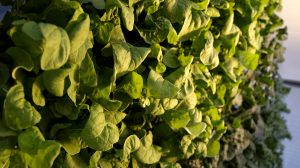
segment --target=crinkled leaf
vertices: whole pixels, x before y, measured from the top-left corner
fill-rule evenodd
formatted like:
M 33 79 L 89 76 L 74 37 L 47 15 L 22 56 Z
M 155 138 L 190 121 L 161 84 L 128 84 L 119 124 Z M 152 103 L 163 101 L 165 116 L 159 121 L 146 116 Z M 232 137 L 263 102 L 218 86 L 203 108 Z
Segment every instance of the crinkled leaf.
M 60 67 L 65 64 L 68 59 L 70 51 L 70 43 L 69 38 L 65 30 L 63 29 L 50 24 L 46 24 L 40 23 L 39 26 L 44 38 L 44 39 L 41 40 L 45 43 L 43 46 L 43 53 L 41 57 L 41 69 L 45 70 L 56 69 Z
M 31 159 L 30 166 L 33 167 L 50 167 L 52 166 L 54 161 L 59 154 L 60 152 L 60 148 L 61 148 L 60 144 L 54 141 L 49 140 L 45 140 L 43 136 L 37 127 L 32 127 L 21 133 L 18 138 L 18 143 L 19 145 L 21 150 L 29 154 L 30 156 L 30 161 Z
M 17 73 L 18 69 L 23 69 L 27 71 L 32 71 L 34 68 L 34 63 L 29 53 L 26 52 L 26 51 L 19 47 L 11 47 L 6 51 L 13 59 L 15 63 L 15 68 L 13 69 L 12 76 L 15 79 L 17 79 Z
M 195 36 L 199 34 L 199 30 L 204 27 L 208 24 L 209 20 L 208 16 L 201 11 L 191 10 L 190 13 L 189 11 L 185 17 L 185 19 L 181 29 L 178 35 L 180 41 L 185 41 L 190 39 Z
M 70 51 L 70 44 L 68 36 L 65 30 L 54 25 L 50 24 L 41 23 L 37 23 L 32 21 L 29 21 L 18 24 L 9 31 L 9 34 L 12 38 L 15 44 L 19 47 L 24 49 L 31 54 L 36 63 L 41 65 L 42 70 L 56 69 L 60 67 L 65 64 L 68 59 Z
M 163 42 L 166 38 L 168 42 L 168 43 L 176 45 L 178 41 L 178 36 L 176 31 L 169 20 L 163 17 L 154 18 L 149 15 L 147 17 L 150 23 L 147 24 L 147 29 L 143 28 L 139 28 L 138 31 L 141 37 L 144 38 L 145 42 L 150 43 L 150 44 Z
M 67 62 L 70 52 L 70 43 L 69 38 L 65 30 L 61 28 L 51 24 L 41 23 L 37 23 L 32 21 L 28 21 L 23 24 L 21 29 L 17 30 L 22 32 L 17 32 L 11 33 L 16 45 L 26 50 L 30 53 L 36 58 L 40 58 L 41 69 L 46 70 L 56 69 L 59 68 Z M 25 44 L 18 39 L 24 37 L 22 36 L 27 36 L 33 44 L 32 48 L 33 47 L 41 48 L 39 50 L 35 49 L 31 50 L 31 48 L 27 48 L 25 47 L 31 43 Z M 23 42 L 26 43 L 26 41 Z
M 71 19 L 66 27 L 70 40 L 70 44 L 71 48 L 70 52 L 70 56 L 69 60 L 73 63 L 75 63 L 80 64 L 83 59 L 84 59 L 87 49 L 91 47 L 83 47 L 84 51 L 81 51 L 84 53 L 80 53 L 81 48 L 87 44 L 84 43 L 89 43 L 90 19 L 88 15 L 83 13 L 78 16 L 76 16 L 74 15 L 72 19 Z
M 45 71 L 41 74 L 41 78 L 43 85 L 47 91 L 54 95 L 59 97 L 63 96 L 63 95 L 65 91 L 65 87 L 67 76 L 69 75 L 70 69 L 68 69 L 64 68 L 66 69 L 61 69 Z
M 127 43 L 113 43 L 112 45 L 114 57 L 114 72 L 117 78 L 125 74 L 138 68 L 145 59 L 150 52 L 151 51 L 150 48 L 140 47 L 136 47 L 131 45 Z
M 219 65 L 219 61 L 218 52 L 214 47 L 214 38 L 211 32 L 208 31 L 207 34 L 207 40 L 203 50 L 201 51 L 200 55 L 200 59 L 203 64 L 206 65 L 210 66 L 211 70 Z
M 224 62 L 223 66 L 222 66 L 226 73 L 230 78 L 231 79 L 234 81 L 236 81 L 237 75 L 237 70 L 238 70 L 240 66 L 238 60 L 234 58 L 231 58 L 231 59 L 225 62 Z
M 83 145 L 83 142 L 81 137 L 80 136 L 80 130 L 68 130 L 68 132 L 65 132 L 63 133 L 63 137 L 58 140 L 61 144 L 65 151 L 70 155 L 75 155 L 79 153 Z
M 22 84 L 21 83 L 17 83 L 17 84 L 11 87 L 7 93 L 6 97 L 4 101 L 4 119 L 8 127 L 14 130 L 20 130 L 28 128 L 36 124 L 41 120 L 41 116 L 39 112 L 25 99 L 24 88 Z
M 121 4 L 121 8 L 122 18 L 123 23 L 125 26 L 127 30 L 132 31 L 134 26 L 134 8 L 132 7 L 128 7 L 122 3 L 119 4 Z
M 134 155 L 137 160 L 144 164 L 152 164 L 156 163 L 160 160 L 161 156 L 161 154 L 158 150 L 156 146 L 153 146 L 152 142 L 153 138 L 153 136 L 151 132 L 150 133 L 141 139 L 141 143 L 140 146 L 137 151 L 134 152 Z
M 114 143 L 118 142 L 119 138 L 119 131 L 117 126 L 109 122 L 105 122 L 105 114 L 103 113 L 103 109 L 100 105 L 96 104 L 94 105 L 93 105 L 90 111 L 90 116 L 82 131 L 81 136 L 81 137 L 88 146 L 93 149 L 101 151 L 105 151 L 110 149 L 112 148 Z
M 130 159 L 130 155 L 133 151 L 134 152 L 139 149 L 139 148 L 141 144 L 140 139 L 135 135 L 130 135 L 132 136 L 128 136 L 125 141 L 123 147 L 123 160 L 128 160 Z
M 100 24 L 98 28 L 98 32 L 96 40 L 103 44 L 107 44 L 110 40 L 111 36 L 113 32 L 114 26 L 114 24 L 109 22 L 105 22 L 107 23 Z
M 154 97 L 163 99 L 164 98 L 172 98 L 176 96 L 178 91 L 178 88 L 172 84 L 172 83 L 167 80 L 164 79 L 161 75 L 156 72 L 152 70 L 151 70 L 148 77 L 147 84 L 147 91 L 149 95 Z
M 104 114 L 105 114 L 105 118 L 106 122 L 109 122 L 114 124 L 118 124 L 126 117 L 126 113 L 113 111 L 105 111 Z

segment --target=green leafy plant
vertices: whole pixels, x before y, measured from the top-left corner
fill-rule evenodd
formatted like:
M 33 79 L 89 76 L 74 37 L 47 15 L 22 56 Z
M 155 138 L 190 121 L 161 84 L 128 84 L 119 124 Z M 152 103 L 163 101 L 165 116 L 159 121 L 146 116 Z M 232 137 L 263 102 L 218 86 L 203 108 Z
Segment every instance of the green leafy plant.
M 11 5 L 12 9 L 5 16 L 0 25 L 0 113 L 0 167 L 106 167 L 227 167 L 281 167 L 281 139 L 289 137 L 284 121 L 279 114 L 287 109 L 281 99 L 288 90 L 282 86 L 280 77 L 277 72 L 277 64 L 281 59 L 281 41 L 285 39 L 286 29 L 282 27 L 282 21 L 275 13 L 280 7 L 280 0 L 267 1 L 187 0 L 86 0 L 80 1 L 70 0 L 10 1 L 0 0 L 2 5 Z M 254 154 L 261 151 L 261 159 Z M 275 127 L 277 132 L 271 132 Z

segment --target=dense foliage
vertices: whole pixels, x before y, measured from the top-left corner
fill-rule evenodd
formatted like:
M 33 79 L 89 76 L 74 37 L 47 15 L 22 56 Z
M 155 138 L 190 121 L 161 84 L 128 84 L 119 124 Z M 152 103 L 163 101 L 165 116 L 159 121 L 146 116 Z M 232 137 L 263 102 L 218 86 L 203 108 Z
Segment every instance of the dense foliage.
M 277 65 L 282 59 L 284 49 L 281 43 L 286 37 L 286 28 L 282 27 L 283 21 L 274 13 L 282 7 L 280 0 L 111 0 L 25 0 L 0 0 L 2 5 L 9 5 L 13 8 L 5 16 L 0 26 L 0 167 L 45 167 L 104 167 L 160 167 L 164 168 L 193 167 L 281 167 L 282 139 L 290 137 L 280 112 L 288 111 L 281 98 L 289 91 L 283 86 L 281 79 L 277 72 Z

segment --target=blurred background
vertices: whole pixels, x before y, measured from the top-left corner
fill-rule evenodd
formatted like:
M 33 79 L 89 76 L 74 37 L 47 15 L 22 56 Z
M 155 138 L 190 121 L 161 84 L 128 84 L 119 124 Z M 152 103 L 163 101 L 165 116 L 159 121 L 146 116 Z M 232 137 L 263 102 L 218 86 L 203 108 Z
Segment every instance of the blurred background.
M 299 156 L 300 146 L 300 55 L 299 57 L 300 51 L 300 0 L 283 0 L 283 9 L 279 15 L 283 18 L 285 23 L 288 27 L 288 40 L 284 44 L 286 48 L 285 57 L 285 62 L 280 65 L 279 70 L 281 75 L 285 81 L 286 85 L 290 87 L 291 91 L 289 95 L 285 98 L 288 107 L 291 111 L 290 113 L 284 116 L 287 121 L 287 125 L 290 132 L 292 136 L 292 140 L 284 140 L 285 149 L 283 157 L 283 168 L 300 168 Z M 8 9 L 9 11 L 9 7 L 0 6 L 0 21 Z
M 299 57 L 300 51 L 300 12 L 299 8 L 300 6 L 300 0 L 283 0 L 283 10 L 279 15 L 283 18 L 285 23 L 288 27 L 288 40 L 284 42 L 286 49 L 285 56 L 285 60 L 279 67 L 279 71 L 285 82 L 291 89 L 290 93 L 285 99 L 288 107 L 291 111 L 290 113 L 284 116 L 287 121 L 287 125 L 290 132 L 292 136 L 292 140 L 284 140 L 285 149 L 283 159 L 284 162 L 283 165 L 284 168 L 299 168 L 300 166 L 299 158 L 300 144 L 300 55 Z

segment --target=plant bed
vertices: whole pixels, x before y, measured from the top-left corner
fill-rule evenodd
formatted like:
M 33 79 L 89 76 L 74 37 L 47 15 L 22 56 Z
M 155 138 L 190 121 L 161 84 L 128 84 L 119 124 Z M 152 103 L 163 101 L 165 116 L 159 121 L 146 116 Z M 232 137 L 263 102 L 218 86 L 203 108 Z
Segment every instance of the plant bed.
M 212 0 L 108 0 L 104 1 L 96 0 L 71 1 L 67 0 L 14 1 L 0 0 L 1 4 L 11 6 L 11 12 L 7 13 L 1 22 L 0 33 L 0 167 L 104 167 L 163 167 L 282 167 L 281 157 L 283 148 L 281 140 L 290 137 L 280 112 L 288 111 L 281 98 L 289 92 L 283 85 L 276 66 L 283 60 L 283 50 L 282 42 L 286 37 L 286 28 L 275 12 L 281 8 L 281 0 L 250 1 Z

